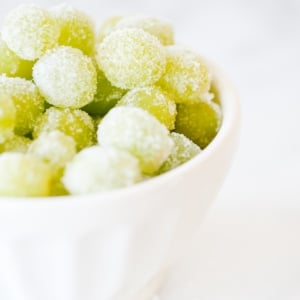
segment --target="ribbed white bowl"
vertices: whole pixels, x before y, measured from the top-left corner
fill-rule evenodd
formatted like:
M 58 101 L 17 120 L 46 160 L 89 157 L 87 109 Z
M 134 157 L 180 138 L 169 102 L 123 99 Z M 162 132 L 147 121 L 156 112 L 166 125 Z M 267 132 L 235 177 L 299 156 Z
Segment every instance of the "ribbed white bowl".
M 148 300 L 163 281 L 165 271 L 191 239 L 220 188 L 229 167 L 236 146 L 239 127 L 239 109 L 238 100 L 232 85 L 217 68 L 213 67 L 214 82 L 219 92 L 224 117 L 220 132 L 210 145 L 198 156 L 175 170 L 130 188 L 102 194 L 96 194 L 77 197 L 38 198 L 34 199 L 22 198 L 0 198 L 0 300 Z

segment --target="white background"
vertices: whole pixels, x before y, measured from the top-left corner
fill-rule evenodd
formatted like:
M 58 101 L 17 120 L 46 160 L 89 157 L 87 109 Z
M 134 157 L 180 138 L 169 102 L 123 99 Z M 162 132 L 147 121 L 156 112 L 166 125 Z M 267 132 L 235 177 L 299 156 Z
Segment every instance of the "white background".
M 75 0 L 68 2 L 84 10 L 100 23 L 105 17 L 115 14 L 132 13 L 140 13 L 167 18 L 174 24 L 179 42 L 189 45 L 203 55 L 218 63 L 229 75 L 235 83 L 240 93 L 242 105 L 243 120 L 240 146 L 235 162 L 220 194 L 187 255 L 174 267 L 167 285 L 162 291 L 160 296 L 161 300 L 227 300 L 246 299 L 295 300 L 300 299 L 300 120 L 300 0 L 260 0 L 245 1 L 231 0 L 227 1 L 167 0 L 136 1 L 114 0 L 107 1 Z M 6 14 L 8 10 L 25 1 L 1 1 L 0 17 Z M 49 6 L 62 1 L 37 1 L 35 3 Z

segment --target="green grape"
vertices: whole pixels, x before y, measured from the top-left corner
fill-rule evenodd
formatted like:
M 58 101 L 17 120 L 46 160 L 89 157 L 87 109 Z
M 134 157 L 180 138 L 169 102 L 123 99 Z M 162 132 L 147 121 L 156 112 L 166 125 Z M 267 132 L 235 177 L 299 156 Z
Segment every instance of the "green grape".
M 134 15 L 132 16 L 124 17 L 118 21 L 115 25 L 115 29 L 130 28 L 139 28 L 153 35 L 158 38 L 160 42 L 164 45 L 170 45 L 174 44 L 174 32 L 171 24 L 163 20 L 151 17 L 144 16 L 138 15 Z
M 28 150 L 30 143 L 31 145 L 32 140 L 24 136 L 13 135 L 11 138 L 7 139 L 4 143 L 0 144 L 0 153 L 7 152 L 15 152 L 26 153 Z
M 212 102 L 203 101 L 199 101 L 194 103 L 182 104 L 177 105 L 177 114 L 175 126 L 175 131 L 183 134 L 203 149 L 209 144 L 216 135 L 219 129 L 221 122 L 221 112 L 220 107 L 216 104 Z
M 116 25 L 123 17 L 121 16 L 111 16 L 103 22 L 97 33 L 97 37 L 96 39 L 98 43 L 101 43 L 107 35 L 108 35 L 114 30 Z
M 15 105 L 11 98 L 8 95 L 0 93 L 0 143 L 2 143 L 6 140 L 13 136 L 15 124 L 16 122 L 16 110 Z
M 103 116 L 114 106 L 126 92 L 126 91 L 119 88 L 113 86 L 107 79 L 102 71 L 97 67 L 97 91 L 93 101 L 82 109 L 92 115 L 98 115 Z
M 158 172 L 159 174 L 164 173 L 173 169 L 188 161 L 201 152 L 201 148 L 186 137 L 182 134 L 177 133 L 173 131 L 170 135 L 174 143 L 174 146 L 171 153 L 161 167 Z
M 109 81 L 115 86 L 124 89 L 130 89 L 136 87 L 141 87 L 153 84 L 160 79 L 161 76 L 165 69 L 165 52 L 163 47 L 156 37 L 140 29 L 134 28 L 126 28 L 114 31 L 106 37 L 102 43 L 98 46 L 97 61 L 100 67 Z
M 19 57 L 12 51 L 8 48 L 6 44 L 0 36 L 0 74 L 5 74 L 10 77 L 22 77 L 27 79 L 31 79 L 32 75 L 32 72 L 33 62 L 31 61 L 24 60 Z
M 61 108 L 50 107 L 46 111 L 39 119 L 34 129 L 33 133 L 33 137 L 36 138 L 43 133 L 52 131 L 57 130 L 73 138 L 76 144 L 77 151 L 82 149 L 82 148 L 90 146 L 94 144 L 95 138 L 95 129 L 93 119 L 85 112 L 78 109 Z
M 134 107 L 125 107 L 121 106 L 111 109 L 108 113 L 102 120 L 98 128 L 98 144 L 106 146 L 113 146 L 128 151 L 139 159 L 141 168 L 144 173 L 149 175 L 155 172 L 168 157 L 173 147 L 173 142 L 169 135 L 169 133 L 165 126 L 161 124 L 158 120 L 146 111 L 140 108 Z
M 65 196 L 70 195 L 70 194 L 65 187 L 61 180 L 62 178 L 63 177 L 56 179 L 54 179 L 52 180 L 50 188 L 50 196 Z
M 177 46 L 168 46 L 166 49 L 166 70 L 159 82 L 159 85 L 173 96 L 176 103 L 183 103 L 199 101 L 203 94 L 207 94 L 210 88 L 211 80 L 211 74 L 200 56 L 190 51 Z
M 2 35 L 9 48 L 13 51 L 20 57 L 26 60 L 35 60 L 43 55 L 47 50 L 56 46 L 57 44 L 60 32 L 59 24 L 53 19 L 48 11 L 38 6 L 31 4 L 26 4 L 18 7 L 9 13 L 4 21 Z
M 21 153 L 4 153 L 0 155 L 0 196 L 22 196 L 27 197 L 44 196 L 48 196 L 50 191 L 51 176 L 51 172 L 48 166 L 39 159 L 29 155 Z
M 13 100 L 16 110 L 16 121 L 14 130 L 16 134 L 21 135 L 25 135 L 32 132 L 35 122 L 44 111 L 44 100 L 35 84 L 30 81 L 20 78 L 11 78 L 1 74 L 0 79 L 0 90 Z
M 80 49 L 82 51 L 87 55 L 91 55 L 94 54 L 95 37 L 94 24 L 92 20 L 84 13 L 67 4 L 61 4 L 52 8 L 51 12 L 54 18 L 56 19 L 60 26 L 60 31 L 59 44 L 62 45 L 69 46 Z
M 110 190 L 129 186 L 141 180 L 141 174 L 138 160 L 133 156 L 127 152 L 113 147 L 106 147 L 94 146 L 85 149 L 78 153 L 74 158 L 67 166 L 63 178 L 63 182 L 68 191 L 72 194 L 82 194 L 107 191 Z
M 118 102 L 117 106 L 134 106 L 142 108 L 146 110 L 154 116 L 163 124 L 170 130 L 174 129 L 175 125 L 176 111 L 176 105 L 174 101 L 173 101 L 157 87 L 150 87 L 136 88 L 131 90 Z
M 39 88 L 41 93 L 50 104 L 59 107 L 81 108 L 92 101 L 96 92 L 97 84 L 97 76 L 95 67 L 91 58 L 83 54 L 80 50 L 74 48 L 63 46 L 61 46 L 47 52 L 35 65 L 33 69 L 33 77 L 35 82 Z

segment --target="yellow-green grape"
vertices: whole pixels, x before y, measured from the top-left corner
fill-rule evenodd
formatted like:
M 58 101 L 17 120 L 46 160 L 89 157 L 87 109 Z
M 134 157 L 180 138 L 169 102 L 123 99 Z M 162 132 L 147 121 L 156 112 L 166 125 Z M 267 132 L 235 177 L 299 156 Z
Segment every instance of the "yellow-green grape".
M 107 79 L 102 71 L 97 68 L 97 91 L 93 101 L 82 109 L 92 115 L 98 115 L 102 116 L 106 114 L 120 99 L 126 92 L 125 90 L 116 87 L 111 84 Z
M 182 104 L 177 105 L 177 114 L 175 126 L 175 131 L 183 134 L 203 149 L 209 144 L 216 135 L 219 129 L 221 122 L 221 112 L 220 107 L 216 104 L 212 102 L 203 101 L 199 101 L 194 103 Z
M 112 16 L 108 18 L 107 18 L 102 24 L 97 33 L 97 37 L 96 39 L 98 43 L 101 43 L 105 37 L 111 33 L 115 28 L 116 24 L 124 17 L 121 16 Z
M 50 196 L 65 196 L 70 195 L 70 194 L 65 187 L 61 180 L 62 178 L 62 177 L 58 179 L 52 179 L 52 180 L 50 188 Z
M 54 18 L 56 19 L 60 26 L 60 36 L 58 41 L 60 45 L 64 45 L 69 46 L 80 49 L 87 55 L 91 55 L 94 53 L 95 39 L 95 35 L 94 24 L 90 17 L 84 13 L 69 5 L 65 4 L 61 4 L 51 9 L 51 12 Z
M 159 174 L 164 173 L 173 169 L 179 166 L 188 161 L 201 152 L 201 148 L 186 137 L 182 134 L 177 133 L 173 131 L 170 135 L 174 143 L 174 146 L 171 153 L 161 167 L 158 172 Z
M 142 88 L 136 88 L 131 90 L 118 102 L 117 106 L 133 106 L 142 108 L 146 110 L 154 116 L 163 124 L 170 130 L 173 130 L 175 126 L 176 110 L 176 104 L 164 93 L 157 87 L 144 87 Z
M 97 84 L 97 78 L 96 69 L 91 58 L 85 55 L 78 49 L 63 46 L 61 46 L 47 52 L 34 66 L 33 71 L 33 78 L 41 93 L 45 97 L 46 101 L 55 106 L 60 107 L 80 108 L 86 105 L 92 101 L 96 92 Z
M 138 160 L 128 152 L 112 147 L 106 147 L 94 146 L 85 149 L 78 153 L 71 162 L 67 164 L 65 172 L 62 180 L 65 186 L 70 193 L 79 195 L 89 193 L 101 192 L 110 190 L 129 186 L 141 180 L 141 174 Z
M 112 109 L 107 114 L 102 120 L 98 128 L 97 137 L 98 135 L 98 144 L 106 146 L 113 146 L 128 151 L 139 159 L 142 171 L 146 174 L 152 174 L 157 170 L 170 154 L 173 146 L 173 142 L 169 135 L 169 131 L 153 116 L 143 109 L 135 107 L 120 106 Z
M 163 45 L 170 45 L 174 44 L 174 32 L 171 24 L 166 21 L 152 17 L 143 16 L 139 15 L 130 16 L 124 17 L 117 22 L 114 29 L 125 28 L 139 28 L 157 37 Z
M 7 95 L 2 93 L 0 95 L 0 143 L 2 143 L 13 136 L 15 124 L 16 122 L 16 110 L 15 105 L 11 98 Z
M 125 89 L 130 89 L 136 87 L 141 87 L 153 84 L 160 79 L 161 76 L 165 69 L 165 50 L 157 38 L 141 29 L 133 28 L 127 28 L 114 31 L 105 38 L 103 42 L 99 44 L 98 48 L 97 59 L 99 66 L 103 71 L 108 80 L 115 86 Z
M 15 152 L 26 153 L 28 150 L 30 143 L 31 145 L 32 140 L 24 136 L 14 135 L 11 138 L 7 139 L 4 143 L 0 144 L 0 153 L 7 152 Z
M 33 62 L 31 61 L 24 60 L 19 57 L 12 51 L 8 48 L 6 44 L 0 36 L 0 74 L 5 74 L 10 77 L 22 77 L 27 79 L 31 79 L 32 75 L 32 72 Z
M 44 110 L 44 100 L 35 84 L 33 82 L 20 78 L 15 77 L 15 78 L 4 76 L 6 75 L 0 75 L 0 90 L 12 99 L 14 103 L 16 110 L 16 122 L 14 130 L 16 134 L 21 135 L 25 135 L 31 132 L 37 119 L 40 117 Z
M 31 4 L 26 4 L 18 7 L 9 13 L 6 18 L 3 25 L 2 35 L 9 48 L 13 51 L 20 57 L 26 60 L 35 60 L 43 55 L 47 50 L 56 47 L 60 33 L 60 28 L 58 23 L 52 17 L 48 11 L 38 6 Z
M 176 103 L 183 103 L 199 101 L 202 95 L 208 93 L 211 83 L 211 75 L 207 67 L 200 56 L 190 51 L 177 46 L 168 46 L 166 49 L 166 70 L 159 82 L 159 85 L 173 96 Z
M 0 155 L 0 196 L 24 196 L 28 197 L 43 196 L 48 196 L 50 191 L 51 175 L 50 168 L 43 162 L 36 157 L 21 153 L 4 153 Z
M 93 120 L 87 113 L 83 111 L 78 109 L 60 108 L 50 107 L 39 119 L 34 129 L 33 133 L 33 137 L 36 138 L 43 133 L 52 131 L 57 130 L 73 138 L 76 144 L 77 150 L 90 146 L 95 143 L 95 129 Z

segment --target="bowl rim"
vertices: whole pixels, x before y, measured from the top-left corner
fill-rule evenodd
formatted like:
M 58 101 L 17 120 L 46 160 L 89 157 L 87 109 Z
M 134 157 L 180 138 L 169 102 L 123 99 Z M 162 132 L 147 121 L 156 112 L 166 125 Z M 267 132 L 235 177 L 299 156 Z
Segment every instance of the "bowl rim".
M 80 195 L 53 196 L 43 197 L 26 197 L 0 196 L 0 206 L 12 205 L 16 205 L 20 208 L 28 208 L 28 206 L 41 207 L 65 206 L 68 207 L 85 203 L 93 204 L 94 202 L 98 203 L 105 203 L 108 201 L 116 201 L 123 197 L 127 197 L 144 192 L 149 192 L 153 189 L 161 186 L 180 175 L 187 173 L 191 169 L 199 166 L 205 161 L 214 155 L 218 151 L 222 150 L 222 146 L 226 141 L 229 136 L 239 129 L 240 121 L 240 107 L 238 94 L 233 84 L 224 73 L 221 69 L 209 60 L 205 59 L 206 63 L 212 72 L 212 80 L 214 85 L 218 91 L 222 113 L 222 120 L 220 128 L 216 136 L 204 150 L 199 154 L 187 162 L 168 172 L 133 185 L 131 186 L 110 191 Z

